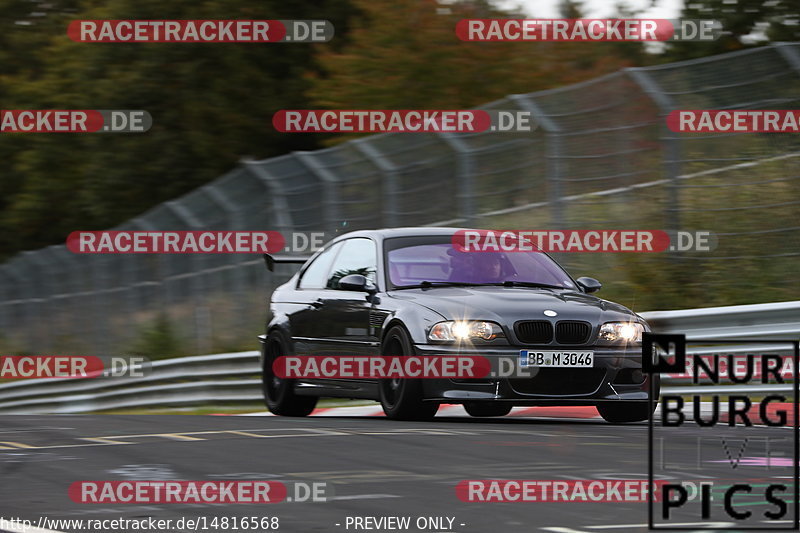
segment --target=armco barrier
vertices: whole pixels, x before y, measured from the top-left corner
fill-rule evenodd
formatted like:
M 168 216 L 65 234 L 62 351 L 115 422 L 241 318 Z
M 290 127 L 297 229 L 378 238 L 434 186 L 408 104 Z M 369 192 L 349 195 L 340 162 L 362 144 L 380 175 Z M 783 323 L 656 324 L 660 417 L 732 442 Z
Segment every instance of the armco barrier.
M 800 336 L 800 301 L 720 307 L 641 313 L 655 331 L 665 333 L 686 333 L 687 338 L 724 339 L 798 340 Z
M 139 378 L 52 379 L 21 380 L 0 385 L 0 414 L 82 413 L 103 410 L 206 405 L 224 402 L 260 401 L 262 397 L 258 351 L 186 357 L 154 362 L 149 375 Z M 685 333 L 688 339 L 796 340 L 800 337 L 800 301 L 641 313 L 657 333 Z M 740 345 L 726 346 L 725 351 L 731 353 L 744 353 L 766 349 L 765 345 L 744 342 Z M 663 379 L 664 387 L 679 387 L 684 394 L 703 387 L 689 387 L 684 380 Z M 770 392 L 791 391 L 791 385 L 770 385 Z M 729 386 L 725 390 L 745 390 L 756 392 L 747 385 Z M 711 348 L 699 348 L 691 351 L 698 353 L 718 351 Z

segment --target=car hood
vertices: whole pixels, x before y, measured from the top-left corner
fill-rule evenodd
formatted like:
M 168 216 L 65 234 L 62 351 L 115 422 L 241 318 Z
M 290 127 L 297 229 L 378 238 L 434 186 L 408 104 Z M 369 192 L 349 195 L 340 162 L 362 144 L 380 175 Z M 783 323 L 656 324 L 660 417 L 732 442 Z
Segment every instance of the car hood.
M 441 287 L 426 289 L 409 289 L 393 292 L 392 297 L 416 303 L 442 315 L 446 319 L 452 320 L 463 319 L 489 320 L 504 324 L 511 324 L 519 320 L 547 319 L 543 312 L 548 310 L 557 312 L 556 320 L 583 320 L 595 324 L 610 321 L 630 321 L 637 316 L 624 306 L 586 294 L 569 290 L 556 290 L 515 287 Z

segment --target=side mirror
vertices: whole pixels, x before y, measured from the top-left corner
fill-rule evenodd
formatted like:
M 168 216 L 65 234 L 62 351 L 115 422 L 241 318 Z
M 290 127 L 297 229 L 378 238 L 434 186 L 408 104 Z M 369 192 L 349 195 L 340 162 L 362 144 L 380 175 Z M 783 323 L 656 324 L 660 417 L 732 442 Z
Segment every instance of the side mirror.
M 358 274 L 351 274 L 341 278 L 338 283 L 339 288 L 342 290 L 365 292 L 372 294 L 376 292 L 375 286 L 370 283 L 365 276 Z
M 578 286 L 582 288 L 585 293 L 591 293 L 599 291 L 603 285 L 599 281 L 593 278 L 589 277 L 581 277 L 576 280 Z

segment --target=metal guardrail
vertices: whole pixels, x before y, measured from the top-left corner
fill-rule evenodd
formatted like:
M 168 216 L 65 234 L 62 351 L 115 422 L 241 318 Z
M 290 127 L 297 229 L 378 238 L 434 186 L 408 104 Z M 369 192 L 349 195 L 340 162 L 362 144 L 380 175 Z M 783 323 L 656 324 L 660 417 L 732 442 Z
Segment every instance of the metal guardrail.
M 89 379 L 57 379 L 47 378 L 16 381 L 0 385 L 0 412 L 33 414 L 52 413 L 78 413 L 114 409 L 166 406 L 183 406 L 200 405 L 218 402 L 261 401 L 261 381 L 256 377 L 260 372 L 258 351 L 186 357 L 152 362 L 150 373 L 143 377 L 100 377 Z
M 224 402 L 262 401 L 258 350 L 245 352 L 188 357 L 152 362 L 151 373 L 141 378 L 45 379 L 21 380 L 0 385 L 0 414 L 82 413 L 114 409 L 205 405 Z M 797 340 L 800 336 L 800 301 L 776 303 L 640 313 L 658 333 L 685 333 L 689 339 Z M 741 354 L 768 349 L 775 351 L 773 346 L 751 342 L 725 346 L 726 353 Z M 709 390 L 701 386 L 684 386 L 685 380 L 665 379 L 662 383 L 676 392 L 688 394 Z M 717 392 L 743 391 L 758 392 L 765 386 L 756 386 L 757 391 L 746 385 L 731 385 Z M 768 385 L 769 392 L 790 392 L 792 386 L 788 385 Z M 718 353 L 718 347 L 692 348 L 693 353 Z
M 785 340 L 798 340 L 800 336 L 800 300 L 787 302 L 706 308 L 671 311 L 661 311 L 641 313 L 655 331 L 663 333 L 685 333 L 688 339 L 720 339 Z

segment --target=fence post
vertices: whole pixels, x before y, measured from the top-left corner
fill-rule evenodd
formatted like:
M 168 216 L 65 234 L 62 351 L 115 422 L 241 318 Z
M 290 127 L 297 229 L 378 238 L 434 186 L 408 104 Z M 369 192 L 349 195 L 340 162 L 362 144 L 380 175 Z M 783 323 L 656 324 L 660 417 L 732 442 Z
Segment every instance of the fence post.
M 398 227 L 398 210 L 397 199 L 398 195 L 397 184 L 397 167 L 383 156 L 380 151 L 369 143 L 369 138 L 360 138 L 349 142 L 358 150 L 377 167 L 382 173 L 384 177 L 383 186 L 383 204 L 384 224 L 388 227 Z
M 789 64 L 794 70 L 800 72 L 800 54 L 795 47 L 799 43 L 791 43 L 781 42 L 774 45 L 777 51 Z
M 336 175 L 321 165 L 314 157 L 313 152 L 301 151 L 296 151 L 291 154 L 321 181 L 325 197 L 325 226 L 324 230 L 334 235 L 342 221 L 339 206 L 339 193 L 338 191 L 339 181 Z
M 125 262 L 124 271 L 124 278 L 127 285 L 126 306 L 129 316 L 128 336 L 125 340 L 126 344 L 120 348 L 127 349 L 131 342 L 137 338 L 138 332 L 132 329 L 132 325 L 136 324 L 136 319 L 139 309 L 146 307 L 147 299 L 140 293 L 146 285 L 144 281 L 139 282 L 138 268 L 147 262 L 147 255 L 132 254 Z M 133 230 L 138 229 L 143 229 L 138 219 L 134 219 L 127 222 L 125 225 Z M 145 304 L 140 306 L 140 301 Z
M 13 329 L 11 326 L 11 318 L 12 314 L 10 308 L 13 304 L 11 294 L 11 285 L 8 279 L 8 270 L 6 265 L 0 263 L 0 291 L 3 295 L 2 299 L 0 299 L 0 339 Z
M 31 299 L 39 307 L 38 313 L 32 314 L 37 318 L 30 326 L 34 326 L 35 330 L 38 323 L 50 324 L 50 307 L 51 305 L 49 295 L 52 294 L 52 290 L 50 277 L 43 267 L 45 263 L 40 258 L 41 250 L 35 251 L 26 251 L 22 252 L 22 260 L 28 263 L 26 270 L 31 276 L 27 278 L 29 288 L 33 289 L 28 293 L 33 294 L 35 290 L 38 294 L 38 297 Z M 31 331 L 32 348 L 36 354 L 41 354 L 49 348 L 46 340 L 47 335 L 42 335 L 37 331 Z M 34 289 L 34 282 L 37 287 Z
M 23 326 L 27 332 L 28 349 L 35 353 L 39 353 L 39 336 L 35 325 L 37 322 L 37 292 L 31 270 L 27 268 L 22 269 L 24 274 L 20 277 L 24 280 L 25 292 L 28 296 L 25 300 L 25 315 L 27 319 Z M 25 259 L 20 258 L 17 264 Z
M 679 181 L 681 173 L 681 145 L 680 138 L 670 131 L 666 125 L 666 116 L 677 107 L 672 98 L 663 91 L 643 67 L 625 68 L 625 70 L 632 78 L 656 104 L 660 112 L 660 123 L 659 127 L 662 132 L 661 140 L 663 144 L 664 166 L 669 185 L 668 205 L 665 210 L 666 214 L 666 226 L 674 232 L 681 229 L 681 224 L 679 207 L 680 201 L 680 186 Z
M 547 179 L 549 183 L 549 192 L 548 201 L 551 207 L 551 218 L 554 229 L 564 229 L 563 204 L 563 171 L 561 162 L 562 156 L 562 128 L 549 116 L 543 110 L 531 95 L 522 95 L 516 94 L 508 97 L 523 109 L 531 113 L 540 127 L 546 132 L 546 157 Z
M 458 184 L 459 214 L 464 221 L 464 225 L 468 227 L 472 225 L 475 218 L 474 193 L 474 163 L 470 148 L 461 138 L 452 133 L 443 133 L 436 133 L 456 154 L 457 160 L 457 168 L 456 179 Z
M 160 286 L 161 290 L 158 290 L 158 300 L 160 304 L 159 313 L 163 313 L 168 322 L 170 322 L 170 306 L 173 300 L 172 295 L 172 289 L 168 278 L 169 270 L 167 266 L 170 256 L 167 254 L 157 254 L 157 259 L 156 263 L 157 267 L 156 283 Z M 163 231 L 163 229 L 156 226 L 146 219 L 144 215 L 130 221 L 145 230 L 152 232 Z M 158 318 L 158 312 L 155 317 Z
M 59 313 L 64 313 L 69 317 L 65 321 L 67 325 L 68 333 L 76 338 L 79 346 L 91 336 L 88 324 L 90 323 L 82 314 L 85 308 L 81 304 L 80 299 L 86 295 L 85 287 L 87 269 L 82 266 L 81 261 L 87 261 L 92 256 L 75 254 L 64 245 L 52 246 L 54 259 L 59 268 L 59 278 L 67 288 L 64 295 L 65 303 L 59 306 Z
M 103 294 L 106 288 L 108 278 L 106 270 L 106 256 L 102 254 L 87 256 L 87 258 L 91 263 L 90 267 L 93 322 L 93 335 L 92 350 L 98 354 L 107 354 L 107 317 L 109 316 L 105 311 L 105 305 L 103 301 Z
M 3 323 L 3 332 L 15 332 L 22 333 L 28 324 L 27 317 L 26 301 L 23 297 L 24 292 L 19 289 L 24 286 L 24 279 L 15 270 L 9 262 L 1 266 L 6 279 L 14 279 L 14 285 L 17 289 L 17 298 L 14 300 L 7 299 L 2 306 L 6 309 L 12 304 L 19 307 L 20 312 L 16 315 L 20 318 L 16 322 L 18 327 L 13 327 L 11 323 L 15 321 L 15 315 L 9 308 L 5 313 L 6 317 Z M 12 285 L 6 282 L 6 294 L 10 295 Z M 21 341 L 21 336 L 17 336 L 17 343 L 11 343 L 15 345 Z
M 212 342 L 211 321 L 207 319 L 209 311 L 205 284 L 203 278 L 205 268 L 205 259 L 204 254 L 191 254 L 191 261 L 195 271 L 190 273 L 192 289 L 192 309 L 194 317 L 193 324 L 195 332 L 196 349 L 198 354 L 210 353 Z M 173 215 L 195 231 L 204 227 L 203 223 L 186 207 L 178 201 L 168 201 L 164 205 Z
M 244 169 L 260 180 L 269 191 L 271 196 L 273 219 L 279 231 L 284 232 L 289 232 L 293 230 L 294 226 L 285 192 L 279 181 L 265 168 L 256 161 L 248 158 L 245 158 L 240 161 Z
M 38 250 L 34 252 L 25 252 L 28 256 L 31 262 L 37 265 L 43 291 L 42 298 L 42 304 L 43 310 L 40 318 L 41 322 L 48 324 L 49 330 L 48 335 L 44 335 L 45 339 L 42 344 L 44 349 L 51 352 L 55 350 L 54 339 L 62 333 L 58 328 L 60 325 L 61 321 L 57 319 L 57 314 L 60 310 L 56 304 L 56 281 L 61 279 L 56 268 L 54 268 L 55 261 L 47 260 L 53 249 L 59 246 L 53 245 L 46 248 Z
M 20 256 L 16 256 L 11 262 L 7 264 L 7 271 L 17 282 L 17 286 L 21 288 L 19 302 L 21 313 L 18 330 L 21 334 L 19 337 L 21 341 L 24 338 L 25 345 L 20 347 L 24 350 L 36 353 L 36 347 L 38 335 L 35 326 L 37 324 L 35 308 L 35 293 L 29 269 L 19 269 L 18 266 L 22 259 Z M 21 296 L 27 294 L 27 298 Z
M 245 296 L 245 277 L 244 266 L 240 264 L 243 263 L 250 257 L 242 254 L 231 254 L 230 262 L 234 265 L 232 274 L 233 282 L 233 295 L 234 299 L 232 307 L 237 323 L 244 323 L 244 319 L 246 312 L 243 301 Z M 244 222 L 241 211 L 236 206 L 221 190 L 217 189 L 215 185 L 212 183 L 205 186 L 201 189 L 211 201 L 221 208 L 226 214 L 230 224 L 229 230 L 256 230 L 262 228 L 246 228 Z M 209 312 L 212 322 L 214 317 Z

